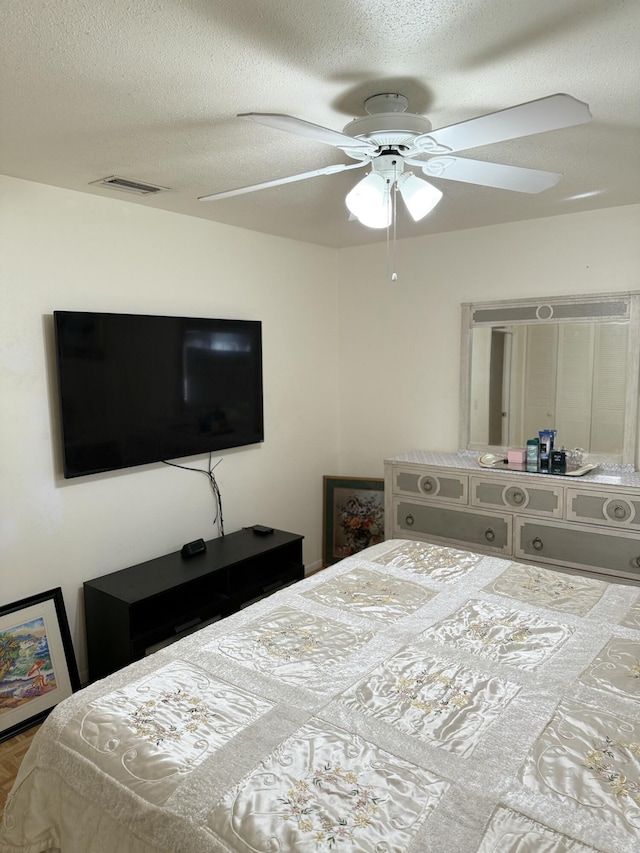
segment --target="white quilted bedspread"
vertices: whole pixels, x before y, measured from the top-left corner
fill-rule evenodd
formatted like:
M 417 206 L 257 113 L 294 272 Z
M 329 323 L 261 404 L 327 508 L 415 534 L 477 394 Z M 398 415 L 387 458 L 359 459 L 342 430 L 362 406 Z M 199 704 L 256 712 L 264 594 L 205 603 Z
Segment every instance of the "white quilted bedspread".
M 640 589 L 417 542 L 393 540 L 351 557 L 80 691 L 58 706 L 38 733 L 7 804 L 0 839 L 1 853 L 254 853 L 320 853 L 331 850 L 367 853 L 633 853 L 640 851 Z

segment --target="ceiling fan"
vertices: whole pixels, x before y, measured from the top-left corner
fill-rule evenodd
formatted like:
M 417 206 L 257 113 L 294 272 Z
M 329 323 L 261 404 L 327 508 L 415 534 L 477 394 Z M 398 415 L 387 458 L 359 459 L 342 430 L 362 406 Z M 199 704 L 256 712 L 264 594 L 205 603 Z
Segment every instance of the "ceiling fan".
M 340 132 L 289 115 L 266 113 L 241 113 L 238 117 L 336 147 L 358 162 L 351 164 L 338 164 L 291 176 L 200 197 L 200 201 L 218 200 L 275 186 L 371 165 L 371 171 L 346 196 L 346 206 L 363 225 L 375 228 L 387 227 L 392 221 L 392 191 L 397 188 L 414 221 L 419 221 L 433 209 L 443 195 L 441 191 L 406 166 L 418 169 L 426 176 L 527 193 L 537 193 L 556 185 L 562 174 L 453 156 L 455 152 L 588 122 L 592 118 L 588 105 L 566 94 L 556 94 L 434 130 L 426 117 L 406 112 L 409 99 L 398 93 L 384 93 L 370 96 L 364 104 L 367 115 L 353 120 Z

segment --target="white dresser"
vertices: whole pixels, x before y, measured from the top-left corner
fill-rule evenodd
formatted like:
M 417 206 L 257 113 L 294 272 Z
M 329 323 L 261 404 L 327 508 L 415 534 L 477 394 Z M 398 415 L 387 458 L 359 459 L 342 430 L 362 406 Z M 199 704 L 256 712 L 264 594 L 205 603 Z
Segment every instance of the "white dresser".
M 623 470 L 598 469 L 580 477 L 482 468 L 470 452 L 448 453 L 413 451 L 385 461 L 385 537 L 432 541 L 531 563 L 573 569 L 640 581 L 640 474 Z

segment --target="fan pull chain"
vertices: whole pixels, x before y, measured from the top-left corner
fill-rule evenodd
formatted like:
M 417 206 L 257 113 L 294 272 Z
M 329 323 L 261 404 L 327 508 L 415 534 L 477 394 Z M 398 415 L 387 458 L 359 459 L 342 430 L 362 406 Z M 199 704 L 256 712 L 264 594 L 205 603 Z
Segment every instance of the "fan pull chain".
M 396 268 L 397 231 L 397 184 L 394 180 L 393 189 L 393 214 L 392 218 L 393 222 L 393 271 L 391 277 L 391 281 L 394 282 L 398 280 Z
M 391 213 L 386 228 L 386 275 L 393 282 L 398 280 L 396 268 L 397 230 L 397 181 L 398 177 L 397 166 L 397 161 L 393 160 L 394 172 L 393 180 L 386 178 L 389 189 L 387 196 L 387 202 Z M 393 226 L 393 235 L 391 239 L 391 223 Z M 392 264 L 392 269 L 390 274 L 390 268 Z
M 385 276 L 393 278 L 390 275 L 390 222 L 388 222 L 386 228 L 386 269 Z M 388 203 L 390 205 L 390 197 Z
M 389 265 L 390 247 L 390 240 L 389 235 L 390 231 L 390 227 L 391 226 L 387 225 L 386 230 L 386 250 L 385 277 L 389 277 L 389 271 L 390 263 Z
M 393 222 L 393 268 L 391 276 L 391 281 L 394 282 L 398 279 L 396 268 L 397 231 L 397 182 L 398 178 L 397 165 L 397 161 L 393 160 L 394 172 L 394 177 L 391 189 L 393 193 L 392 224 Z

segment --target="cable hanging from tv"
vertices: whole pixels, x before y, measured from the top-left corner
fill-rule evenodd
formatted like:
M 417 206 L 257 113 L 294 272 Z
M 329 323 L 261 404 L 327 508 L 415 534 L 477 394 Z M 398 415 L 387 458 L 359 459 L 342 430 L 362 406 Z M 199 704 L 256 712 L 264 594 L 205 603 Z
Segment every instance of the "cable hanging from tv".
M 224 524 L 222 508 L 222 499 L 220 490 L 214 473 L 215 469 L 222 461 L 220 458 L 212 467 L 212 454 L 210 451 L 208 466 L 206 470 L 200 468 L 196 468 L 162 460 L 163 464 L 185 470 L 203 474 L 208 478 L 213 495 L 215 508 L 214 510 L 213 525 L 218 527 L 219 535 L 224 537 Z

